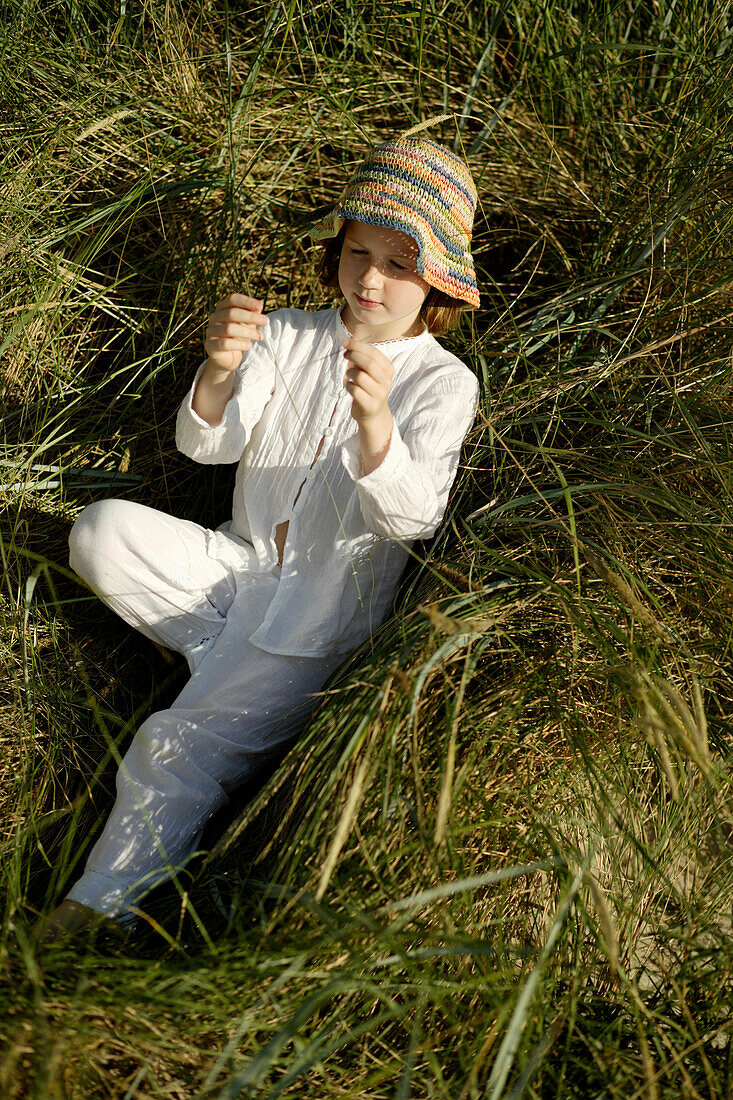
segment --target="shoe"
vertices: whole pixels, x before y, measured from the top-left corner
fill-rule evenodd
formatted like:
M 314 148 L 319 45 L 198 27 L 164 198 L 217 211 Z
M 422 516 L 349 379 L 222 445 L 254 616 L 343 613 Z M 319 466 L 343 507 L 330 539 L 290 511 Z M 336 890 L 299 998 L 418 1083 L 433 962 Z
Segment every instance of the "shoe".
M 125 941 L 125 933 L 119 923 L 107 917 L 95 909 L 72 900 L 66 899 L 50 914 L 39 919 L 33 930 L 33 938 L 38 944 L 45 945 L 75 938 L 92 930 L 110 933 L 120 941 Z

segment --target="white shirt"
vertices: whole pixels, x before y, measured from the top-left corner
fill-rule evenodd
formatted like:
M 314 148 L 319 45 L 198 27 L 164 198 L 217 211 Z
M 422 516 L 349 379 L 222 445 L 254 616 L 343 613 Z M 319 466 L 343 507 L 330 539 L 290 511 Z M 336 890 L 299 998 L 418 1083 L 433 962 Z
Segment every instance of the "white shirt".
M 460 360 L 441 346 L 426 330 L 418 336 L 375 344 L 393 362 L 394 374 L 388 402 L 395 423 L 387 453 L 379 467 L 363 477 L 357 424 L 350 415 L 351 397 L 343 385 L 346 362 L 341 342 L 349 336 L 338 307 L 317 312 L 283 308 L 270 314 L 262 341 L 251 346 L 235 373 L 235 387 L 219 425 L 211 426 L 193 411 L 192 398 L 203 364 L 178 412 L 175 443 L 184 454 L 201 463 L 238 463 L 232 517 L 218 531 L 254 549 L 258 571 L 270 571 L 279 559 L 274 537 L 277 524 L 289 521 L 278 590 L 265 619 L 248 641 L 260 648 L 276 654 L 314 657 L 348 652 L 371 634 L 387 613 L 413 540 L 432 536 L 441 522 L 457 469 L 462 441 L 475 416 L 478 388 L 476 378 Z

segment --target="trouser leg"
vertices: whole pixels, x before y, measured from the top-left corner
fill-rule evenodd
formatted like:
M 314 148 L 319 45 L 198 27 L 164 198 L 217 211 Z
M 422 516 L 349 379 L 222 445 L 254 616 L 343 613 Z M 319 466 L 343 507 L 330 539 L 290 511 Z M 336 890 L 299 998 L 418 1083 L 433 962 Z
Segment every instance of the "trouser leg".
M 192 853 L 207 819 L 228 800 L 228 795 L 267 760 L 276 748 L 297 735 L 312 712 L 320 688 L 342 658 L 300 658 L 269 654 L 251 645 L 247 639 L 262 620 L 278 584 L 275 575 L 240 578 L 240 586 L 220 635 L 170 709 L 153 714 L 141 725 L 117 775 L 117 801 L 103 832 L 91 853 L 83 876 L 67 896 L 112 916 L 124 917 L 126 903 L 134 904 L 147 889 L 170 874 Z
M 70 564 L 108 607 L 148 638 L 187 656 L 192 667 L 219 634 L 235 592 L 234 572 L 253 567 L 255 553 L 245 542 L 130 501 L 111 499 L 93 503 L 81 513 L 70 534 Z

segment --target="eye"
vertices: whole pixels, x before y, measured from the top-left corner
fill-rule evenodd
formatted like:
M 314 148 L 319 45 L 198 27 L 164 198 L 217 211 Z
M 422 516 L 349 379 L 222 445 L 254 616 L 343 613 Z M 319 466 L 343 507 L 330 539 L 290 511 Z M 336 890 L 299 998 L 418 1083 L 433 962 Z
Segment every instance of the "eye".
M 351 246 L 350 250 L 353 255 L 362 255 L 366 254 L 365 250 L 361 249 Z
M 394 267 L 398 270 L 402 271 L 406 271 L 408 270 L 407 266 L 401 264 L 394 260 L 391 261 L 393 267 Z

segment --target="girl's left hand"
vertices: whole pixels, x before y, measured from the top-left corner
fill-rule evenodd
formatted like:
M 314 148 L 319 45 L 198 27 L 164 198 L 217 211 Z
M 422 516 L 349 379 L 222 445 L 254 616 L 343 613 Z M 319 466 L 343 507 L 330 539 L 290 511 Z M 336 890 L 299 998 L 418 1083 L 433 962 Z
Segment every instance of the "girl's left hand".
M 376 419 L 383 415 L 388 408 L 387 401 L 393 378 L 393 366 L 389 359 L 372 345 L 364 341 L 351 337 L 342 343 L 348 363 L 344 381 L 345 387 L 352 397 L 351 415 L 357 423 L 362 424 Z

